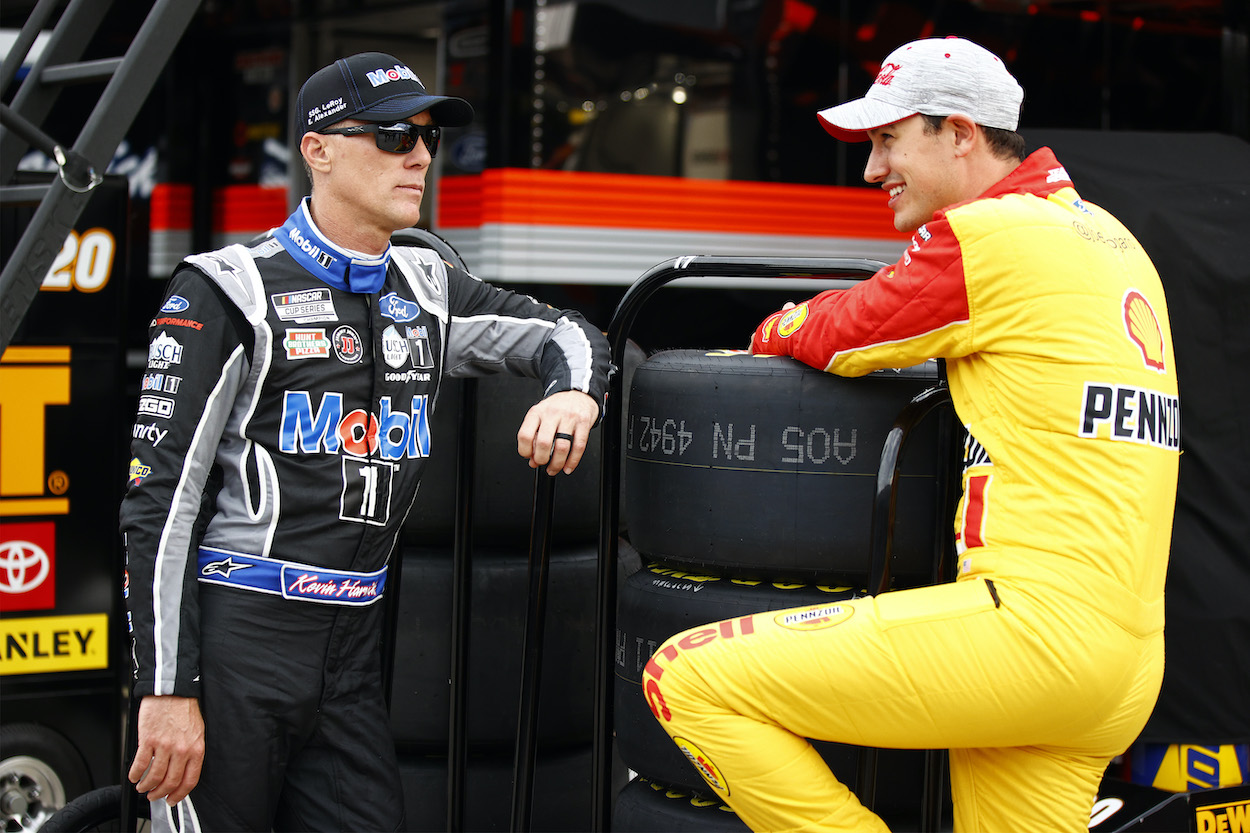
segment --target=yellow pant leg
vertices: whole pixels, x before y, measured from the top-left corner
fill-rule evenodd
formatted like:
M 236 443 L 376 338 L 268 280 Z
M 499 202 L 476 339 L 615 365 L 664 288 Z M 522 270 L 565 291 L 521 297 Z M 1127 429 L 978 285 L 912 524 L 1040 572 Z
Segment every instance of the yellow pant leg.
M 1088 829 L 1090 814 L 1103 773 L 1113 755 L 1079 755 L 1035 747 L 1008 748 L 951 749 L 950 766 L 954 804 L 954 830 L 963 833 L 1048 833 L 1082 833 Z
M 811 608 L 760 614 L 694 628 L 671 638 L 655 652 L 643 675 L 643 691 L 658 719 L 716 791 L 754 830 L 884 830 L 884 825 L 839 784 L 805 738 L 881 747 L 912 748 L 1067 746 L 1080 756 L 1109 757 L 1124 748 L 1139 731 L 1158 692 L 1159 645 L 1126 632 L 1082 601 L 1000 587 L 1001 608 L 981 579 Z M 1003 774 L 1004 792 L 1034 790 L 1027 774 Z M 1089 775 L 1074 763 L 1070 777 L 1083 783 Z M 1006 798 L 1001 812 L 1010 818 L 1012 800 Z

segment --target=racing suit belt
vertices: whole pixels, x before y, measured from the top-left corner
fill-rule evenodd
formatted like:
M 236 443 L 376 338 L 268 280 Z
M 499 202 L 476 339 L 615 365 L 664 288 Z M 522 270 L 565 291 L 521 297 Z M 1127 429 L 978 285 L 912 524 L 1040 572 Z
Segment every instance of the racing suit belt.
M 301 601 L 361 607 L 369 605 L 382 598 L 388 567 L 369 573 L 333 569 L 209 547 L 200 547 L 198 553 L 198 582 L 224 585 Z

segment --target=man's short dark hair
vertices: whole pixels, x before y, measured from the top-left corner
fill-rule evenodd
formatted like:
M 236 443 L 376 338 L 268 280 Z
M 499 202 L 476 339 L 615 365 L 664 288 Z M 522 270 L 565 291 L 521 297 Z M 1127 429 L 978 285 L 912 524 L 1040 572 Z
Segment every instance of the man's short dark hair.
M 986 127 L 982 125 L 990 150 L 997 158 L 1023 161 L 1026 156 L 1026 144 L 1024 138 L 1017 132 L 998 128 Z M 942 131 L 946 116 L 921 115 L 925 122 L 924 128 L 925 132 L 932 135 Z

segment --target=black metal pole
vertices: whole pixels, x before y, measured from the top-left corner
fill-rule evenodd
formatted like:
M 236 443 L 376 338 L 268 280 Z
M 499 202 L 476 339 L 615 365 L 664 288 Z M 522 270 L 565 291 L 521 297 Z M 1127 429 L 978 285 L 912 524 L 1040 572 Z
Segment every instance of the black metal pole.
M 383 629 L 384 639 L 381 652 L 381 670 L 384 702 L 389 715 L 393 696 L 396 639 L 398 630 L 401 578 L 403 558 L 402 546 L 397 543 L 388 560 L 385 592 L 383 598 Z
M 530 831 L 533 779 L 537 743 L 538 707 L 541 672 L 547 581 L 550 558 L 550 531 L 555 478 L 546 474 L 545 468 L 535 469 L 535 485 L 530 547 L 527 627 L 524 639 L 516 752 L 514 767 L 514 786 L 511 831 Z
M 138 743 L 138 713 L 142 698 L 130 695 L 127 711 L 127 720 L 121 770 L 121 788 L 119 821 L 122 825 L 121 829 L 125 831 L 135 831 L 137 824 L 137 802 L 147 798 L 140 798 L 134 786 L 129 780 L 129 768 L 137 753 Z
M 462 381 L 460 408 L 461 418 L 457 457 L 455 526 L 453 548 L 449 685 L 450 689 L 447 798 L 447 832 L 456 833 L 464 829 L 463 819 L 468 740 L 467 735 L 469 642 L 471 619 L 472 533 L 476 439 L 476 408 L 477 380 L 469 378 Z

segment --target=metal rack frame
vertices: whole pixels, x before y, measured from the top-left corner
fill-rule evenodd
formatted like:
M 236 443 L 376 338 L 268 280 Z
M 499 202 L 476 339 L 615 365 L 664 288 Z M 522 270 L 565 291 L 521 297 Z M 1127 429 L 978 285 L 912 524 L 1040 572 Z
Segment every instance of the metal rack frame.
M 620 449 L 625 405 L 622 374 L 616 371 L 610 379 L 607 410 L 602 427 L 602 458 L 596 642 L 594 748 L 592 766 L 592 831 L 609 831 L 613 797 L 611 788 L 613 703 L 612 656 L 614 644 L 621 478 Z M 678 279 L 703 278 L 863 280 L 888 265 L 874 260 L 855 258 L 780 257 L 763 259 L 748 257 L 683 256 L 661 263 L 646 272 L 627 290 L 618 305 L 607 330 L 614 365 L 621 368 L 629 332 L 644 304 L 662 287 Z M 913 429 L 933 413 L 941 417 L 940 438 L 951 445 L 950 396 L 943 377 L 938 385 L 917 395 L 899 414 L 882 448 L 873 508 L 871 550 L 869 557 L 870 591 L 883 593 L 889 586 L 899 468 L 906 443 Z M 924 793 L 922 797 L 922 831 L 934 831 L 940 826 L 944 751 L 932 750 L 926 754 Z M 877 749 L 862 748 L 856 794 L 870 807 L 875 794 Z M 938 528 L 949 516 L 952 454 L 939 456 Z M 934 580 L 940 580 L 953 550 L 949 534 L 935 536 Z
M 199 0 L 156 0 L 123 56 L 91 61 L 79 60 L 112 5 L 100 0 L 71 0 L 52 29 L 47 44 L 8 106 L 0 103 L 0 204 L 38 205 L 0 276 L 0 353 L 7 349 L 54 259 L 120 144 L 200 4 Z M 41 128 L 61 91 L 68 85 L 107 82 L 73 144 L 57 141 Z M 39 0 L 0 66 L 0 93 L 8 90 L 38 37 L 62 2 L 58 0 Z M 60 176 L 48 184 L 12 184 L 21 156 L 32 146 L 56 161 Z

